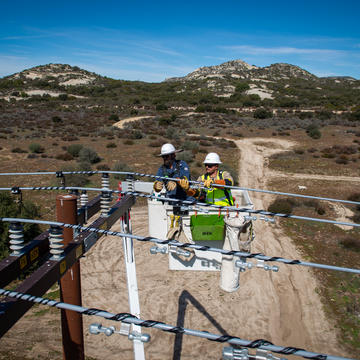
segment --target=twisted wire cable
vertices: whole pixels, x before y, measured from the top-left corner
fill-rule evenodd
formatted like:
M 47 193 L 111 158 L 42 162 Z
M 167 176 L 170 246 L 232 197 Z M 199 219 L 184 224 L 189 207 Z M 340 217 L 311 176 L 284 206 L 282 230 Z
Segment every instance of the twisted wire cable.
M 201 251 L 208 251 L 220 253 L 224 255 L 230 255 L 242 258 L 252 259 L 253 258 L 270 262 L 280 262 L 289 265 L 298 265 L 324 269 L 340 271 L 358 274 L 360 274 L 360 269 L 347 268 L 323 264 L 319 264 L 310 262 L 304 262 L 300 260 L 291 260 L 280 257 L 274 257 L 267 256 L 261 253 L 250 253 L 232 250 L 227 250 L 206 246 L 189 243 L 182 243 L 175 240 L 163 240 L 152 237 L 147 237 L 114 231 L 96 228 L 50 221 L 15 218 L 0 218 L 0 221 L 5 222 L 14 222 L 33 223 L 50 225 L 54 225 L 67 228 L 72 228 L 78 231 L 82 230 L 107 235 L 130 238 L 144 242 L 152 242 L 161 245 L 170 245 L 181 248 L 189 248 Z
M 64 175 L 79 174 L 87 175 L 102 174 L 114 174 L 131 176 L 146 177 L 152 178 L 157 180 L 176 181 L 179 179 L 177 178 L 162 177 L 157 175 L 135 172 L 108 171 L 97 170 L 95 171 L 75 171 L 53 172 L 38 172 L 16 173 L 0 173 L 0 176 L 6 176 L 29 175 L 57 175 L 60 173 Z M 216 187 L 255 192 L 266 193 L 270 194 L 312 199 L 350 204 L 355 205 L 360 205 L 360 202 L 353 201 L 349 200 L 336 199 L 332 198 L 322 197 L 307 195 L 282 192 L 268 190 L 249 188 L 236 186 L 224 185 L 217 184 Z M 204 183 L 201 182 L 190 180 L 189 183 L 200 186 Z
M 191 208 L 193 208 L 199 211 L 205 211 L 197 206 L 204 207 L 214 208 L 219 210 L 223 209 L 230 212 L 244 212 L 253 214 L 257 214 L 275 217 L 288 218 L 310 221 L 341 225 L 347 226 L 360 227 L 360 224 L 324 219 L 279 213 L 275 213 L 264 210 L 258 210 L 246 208 L 238 208 L 234 206 L 225 206 L 186 200 L 163 197 L 131 191 L 126 191 L 114 190 L 103 188 L 75 187 L 50 186 L 46 187 L 19 187 L 18 190 L 81 190 L 105 192 L 115 193 L 125 195 L 131 195 L 138 197 L 153 199 L 179 205 L 185 205 Z M 12 190 L 12 188 L 0 188 L 0 192 L 2 190 Z
M 185 328 L 180 326 L 175 326 L 154 320 L 144 320 L 129 313 L 120 313 L 114 314 L 104 310 L 93 308 L 88 308 L 70 304 L 19 292 L 2 289 L 0 289 L 0 295 L 11 297 L 62 309 L 74 311 L 84 315 L 102 317 L 106 319 L 130 324 L 134 324 L 142 327 L 153 328 L 176 334 L 184 334 L 203 338 L 216 342 L 232 344 L 254 349 L 258 348 L 281 354 L 290 355 L 295 355 L 303 357 L 307 359 L 322 360 L 352 360 L 347 358 L 312 352 L 299 348 L 288 346 L 284 347 L 275 345 L 269 341 L 263 339 L 259 339 L 252 341 L 229 335 L 221 335 L 208 332 Z

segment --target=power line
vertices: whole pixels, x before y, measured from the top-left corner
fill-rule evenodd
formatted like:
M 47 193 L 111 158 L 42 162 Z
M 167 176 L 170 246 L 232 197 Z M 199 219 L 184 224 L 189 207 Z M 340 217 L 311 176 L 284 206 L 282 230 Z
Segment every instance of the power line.
M 198 245 L 190 243 L 182 243 L 175 240 L 163 240 L 152 237 L 144 237 L 136 235 L 114 231 L 88 227 L 83 226 L 51 221 L 27 219 L 15 218 L 0 218 L 0 221 L 5 222 L 16 222 L 33 223 L 58 226 L 68 228 L 72 228 L 79 231 L 80 230 L 114 236 L 131 238 L 143 242 L 151 242 L 162 245 L 170 245 L 182 248 L 190 248 L 201 251 L 210 251 L 220 253 L 224 255 L 230 255 L 242 258 L 253 258 L 266 261 L 275 262 L 280 262 L 289 265 L 298 265 L 317 268 L 340 271 L 358 274 L 360 274 L 360 269 L 355 269 L 315 263 L 309 262 L 305 262 L 298 260 L 291 260 L 280 257 L 272 257 L 259 253 L 250 253 L 231 250 L 227 250 L 206 246 Z
M 219 209 L 223 209 L 230 212 L 245 212 L 255 214 L 285 218 L 289 218 L 301 220 L 312 221 L 347 226 L 360 227 L 360 224 L 324 219 L 279 213 L 270 212 L 265 210 L 257 210 L 246 208 L 239 208 L 232 206 L 225 206 L 205 203 L 194 201 L 175 199 L 174 198 L 160 197 L 153 195 L 145 194 L 137 192 L 113 190 L 104 188 L 73 187 L 68 187 L 60 186 L 56 187 L 50 186 L 48 187 L 21 187 L 17 189 L 22 190 L 77 190 L 94 191 L 115 193 L 119 194 L 128 195 L 132 195 L 138 197 L 149 198 L 171 203 L 175 203 L 181 205 L 206 207 Z M 0 190 L 9 191 L 13 188 L 0 188 Z M 197 209 L 200 211 L 202 209 Z
M 257 348 L 266 350 L 281 354 L 290 355 L 297 355 L 308 359 L 325 360 L 352 360 L 347 358 L 312 352 L 302 349 L 294 347 L 284 347 L 275 345 L 268 341 L 263 339 L 259 339 L 254 341 L 245 340 L 235 336 L 214 334 L 206 331 L 202 331 L 176 326 L 153 320 L 145 320 L 138 318 L 131 314 L 127 313 L 122 313 L 114 314 L 100 309 L 83 307 L 36 296 L 19 292 L 0 289 L 0 295 L 11 297 L 62 309 L 74 311 L 85 315 L 102 317 L 106 319 L 130 324 L 134 324 L 142 327 L 151 328 L 155 328 L 166 332 L 189 335 L 204 338 L 212 341 L 231 344 L 254 349 Z
M 34 175 L 59 175 L 60 173 L 64 175 L 79 174 L 87 175 L 102 174 L 112 174 L 134 176 L 144 177 L 148 177 L 160 180 L 167 180 L 177 181 L 177 178 L 173 178 L 163 177 L 155 175 L 143 173 L 135 172 L 106 171 L 95 170 L 97 171 L 83 171 L 53 172 L 39 172 L 17 173 L 0 173 L 0 176 Z M 353 201 L 349 200 L 336 199 L 332 198 L 322 197 L 307 195 L 282 192 L 268 190 L 249 188 L 236 186 L 222 185 L 218 184 L 215 186 L 219 187 L 237 190 L 243 190 L 247 191 L 264 193 L 276 195 L 280 195 L 294 197 L 313 199 L 325 201 L 344 203 L 355 205 L 360 205 L 360 202 Z M 189 181 L 191 184 L 202 185 L 202 183 L 197 181 Z

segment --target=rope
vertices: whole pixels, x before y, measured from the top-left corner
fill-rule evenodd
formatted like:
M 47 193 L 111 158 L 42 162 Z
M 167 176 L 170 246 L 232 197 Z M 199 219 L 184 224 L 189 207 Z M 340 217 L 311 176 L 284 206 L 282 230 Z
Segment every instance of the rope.
M 150 174 L 135 172 L 106 171 L 96 170 L 98 171 L 79 171 L 57 172 L 39 172 L 17 173 L 0 173 L 0 176 L 4 176 L 33 175 L 57 175 L 61 174 L 65 175 L 76 174 L 92 175 L 97 174 L 114 174 L 134 176 L 144 177 L 148 177 L 153 178 L 157 180 L 171 180 L 175 181 L 179 179 L 175 178 L 170 178 L 158 176 Z M 224 185 L 215 185 L 218 187 L 239 190 L 266 193 L 276 195 L 281 195 L 295 197 L 313 199 L 328 201 L 344 203 L 356 205 L 360 205 L 360 202 L 338 199 L 306 195 L 274 191 L 234 186 Z M 197 181 L 189 181 L 189 183 L 198 185 L 202 185 L 202 183 Z
M 260 339 L 252 341 L 246 340 L 230 335 L 219 335 L 208 332 L 185 328 L 180 326 L 175 326 L 158 321 L 152 320 L 145 320 L 138 318 L 131 314 L 127 313 L 122 313 L 114 314 L 100 309 L 84 307 L 56 301 L 19 292 L 0 289 L 0 295 L 11 297 L 62 309 L 75 311 L 84 315 L 102 317 L 110 320 L 132 324 L 148 328 L 155 328 L 166 332 L 189 335 L 204 338 L 214 342 L 227 343 L 255 349 L 257 348 L 266 350 L 281 354 L 301 356 L 308 359 L 323 360 L 352 360 L 342 357 L 329 355 L 312 352 L 302 349 L 288 346 L 286 347 L 278 346 L 264 339 Z
M 55 186 L 51 187 L 19 187 L 18 190 L 79 190 L 94 191 L 115 193 L 125 195 L 132 195 L 136 197 L 140 197 L 154 199 L 165 202 L 174 203 L 181 205 L 196 206 L 207 207 L 219 209 L 225 209 L 230 212 L 244 212 L 263 215 L 302 220 L 319 222 L 333 224 L 348 226 L 360 227 L 360 224 L 354 223 L 344 222 L 326 219 L 321 219 L 317 218 L 300 216 L 288 214 L 276 213 L 271 212 L 264 210 L 257 210 L 246 208 L 239 208 L 232 206 L 225 206 L 205 203 L 194 201 L 174 199 L 175 198 L 160 197 L 153 195 L 145 194 L 137 192 L 113 190 L 104 188 L 73 187 L 68 187 L 60 186 L 56 187 Z M 0 188 L 0 191 L 11 191 L 12 188 Z M 196 208 L 196 210 L 201 211 L 201 209 Z
M 259 253 L 250 253 L 232 250 L 227 250 L 206 246 L 202 246 L 190 243 L 182 243 L 175 240 L 163 240 L 152 237 L 144 237 L 136 235 L 114 231 L 76 225 L 58 222 L 39 220 L 15 218 L 0 218 L 0 221 L 5 222 L 14 222 L 33 223 L 51 225 L 74 229 L 80 231 L 80 230 L 120 237 L 125 237 L 144 242 L 151 242 L 162 245 L 172 245 L 181 248 L 192 248 L 201 251 L 208 251 L 220 253 L 224 255 L 228 255 L 251 259 L 253 258 L 271 262 L 280 262 L 289 265 L 298 265 L 331 270 L 360 274 L 360 269 L 355 269 L 335 266 L 308 262 L 304 262 L 299 260 L 291 260 L 280 257 L 272 257 Z

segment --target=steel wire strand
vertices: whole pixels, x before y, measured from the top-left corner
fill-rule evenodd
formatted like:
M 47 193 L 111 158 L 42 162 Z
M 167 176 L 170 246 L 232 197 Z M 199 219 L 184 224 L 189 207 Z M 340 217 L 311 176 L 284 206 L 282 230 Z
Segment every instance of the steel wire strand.
M 115 314 L 104 310 L 93 308 L 88 308 L 81 306 L 57 301 L 24 293 L 2 289 L 0 287 L 0 295 L 6 296 L 62 309 L 74 311 L 84 315 L 93 316 L 98 316 L 110 320 L 132 324 L 148 328 L 153 328 L 176 334 L 184 334 L 207 339 L 211 341 L 236 345 L 254 349 L 258 348 L 281 354 L 301 356 L 308 359 L 321 360 L 356 360 L 347 358 L 312 352 L 299 348 L 289 346 L 285 347 L 275 345 L 267 340 L 259 339 L 252 341 L 229 335 L 220 335 L 211 333 L 207 331 L 203 331 L 185 328 L 180 326 L 175 326 L 154 320 L 144 320 L 129 313 L 119 313 Z
M 72 228 L 79 231 L 88 231 L 96 233 L 100 233 L 104 235 L 108 235 L 120 237 L 126 237 L 134 239 L 138 241 L 147 242 L 152 242 L 161 245 L 170 245 L 181 248 L 190 248 L 201 251 L 208 251 L 220 253 L 224 255 L 230 255 L 242 258 L 252 259 L 253 258 L 270 262 L 279 262 L 288 265 L 297 265 L 332 270 L 360 274 L 360 269 L 347 268 L 330 265 L 308 262 L 304 262 L 300 260 L 291 260 L 280 257 L 272 256 L 268 256 L 261 253 L 250 253 L 232 250 L 226 250 L 202 245 L 198 245 L 190 243 L 182 243 L 175 240 L 163 240 L 152 237 L 147 237 L 114 231 L 95 228 L 83 226 L 51 221 L 27 219 L 15 218 L 8 218 L 2 217 L 0 221 L 5 222 L 16 222 L 33 223 L 49 225 L 54 225 L 67 228 Z
M 291 218 L 300 220 L 313 221 L 332 224 L 339 225 L 349 226 L 360 227 L 360 224 L 354 223 L 344 222 L 326 219 L 314 218 L 288 214 L 279 213 L 275 213 L 264 210 L 257 210 L 246 208 L 239 208 L 232 206 L 218 205 L 193 201 L 176 199 L 172 198 L 162 197 L 157 196 L 138 192 L 128 191 L 113 190 L 105 188 L 74 187 L 53 186 L 51 187 L 17 187 L 17 189 L 22 190 L 79 190 L 94 191 L 115 193 L 125 195 L 131 195 L 138 197 L 149 198 L 171 203 L 175 203 L 180 205 L 197 206 L 214 208 L 219 209 L 224 209 L 230 212 L 245 212 L 255 214 L 285 218 Z M 10 191 L 14 188 L 0 188 L 0 191 Z
M 299 194 L 290 193 L 267 190 L 250 188 L 236 186 L 224 185 L 217 184 L 216 187 L 255 192 L 266 193 L 275 195 L 279 195 L 295 197 L 312 199 L 335 202 L 344 203 L 355 205 L 360 205 L 360 202 L 348 200 L 330 198 Z M 171 180 L 176 181 L 180 179 L 176 178 L 162 177 L 157 175 L 135 172 L 108 171 L 97 170 L 95 171 L 75 171 L 61 172 L 63 175 L 80 174 L 88 175 L 101 174 L 111 174 L 126 175 L 144 177 L 148 177 L 153 178 L 159 180 Z M 28 172 L 30 173 L 0 173 L 0 175 L 6 176 L 13 175 L 13 176 L 20 175 L 55 175 L 60 172 Z M 201 182 L 190 180 L 189 183 L 196 185 L 203 185 L 203 183 Z

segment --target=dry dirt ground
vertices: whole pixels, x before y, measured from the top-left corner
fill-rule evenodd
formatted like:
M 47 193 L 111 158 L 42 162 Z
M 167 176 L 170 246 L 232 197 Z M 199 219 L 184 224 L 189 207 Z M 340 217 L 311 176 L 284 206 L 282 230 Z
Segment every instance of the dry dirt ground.
M 135 242 L 135 253 L 141 312 L 142 319 L 152 319 L 175 325 L 222 334 L 228 334 L 251 340 L 266 339 L 277 345 L 299 347 L 311 351 L 343 356 L 347 355 L 337 340 L 333 322 L 325 317 L 321 302 L 316 290 L 318 285 L 311 270 L 304 267 L 279 264 L 280 269 L 277 274 L 259 269 L 248 270 L 240 276 L 240 289 L 234 293 L 226 293 L 219 288 L 219 273 L 211 272 L 169 271 L 167 255 L 150 255 L 149 250 L 152 244 Z M 122 242 L 119 237 L 107 236 L 101 239 L 81 261 L 83 301 L 83 306 L 99 308 L 115 313 L 129 311 Z M 151 341 L 145 345 L 146 359 L 220 359 L 224 344 L 215 343 L 204 339 L 167 333 L 154 329 L 142 330 L 151 335 Z M 293 143 L 277 140 L 270 146 L 262 146 L 266 139 L 244 139 L 236 142 L 241 152 L 239 184 L 244 187 L 265 189 L 270 173 L 266 166 L 266 158 L 273 153 L 290 147 Z M 24 342 L 24 335 L 30 328 L 37 329 L 35 317 L 27 317 L 18 323 L 0 342 L 1 347 L 18 348 L 19 354 L 30 357 L 34 354 L 47 354 L 51 351 L 56 355 L 48 358 L 61 358 L 61 344 L 53 339 L 59 336 L 59 331 L 47 324 L 38 331 L 43 333 L 43 340 L 30 346 Z M 120 324 L 89 316 L 84 318 L 85 352 L 87 356 L 97 359 L 133 359 L 132 344 L 127 338 L 119 335 L 90 335 L 87 329 L 91 322 L 99 322 L 105 325 L 114 325 L 118 328 Z M 285 237 L 279 226 L 259 221 L 254 222 L 256 237 L 252 247 L 252 252 L 261 252 L 270 256 L 279 256 L 290 259 L 301 259 L 301 255 L 289 238 Z M 131 214 L 134 234 L 148 236 L 147 208 L 134 206 Z M 256 209 L 266 208 L 271 197 L 261 193 L 250 193 Z M 115 224 L 114 229 L 118 230 L 119 226 Z

